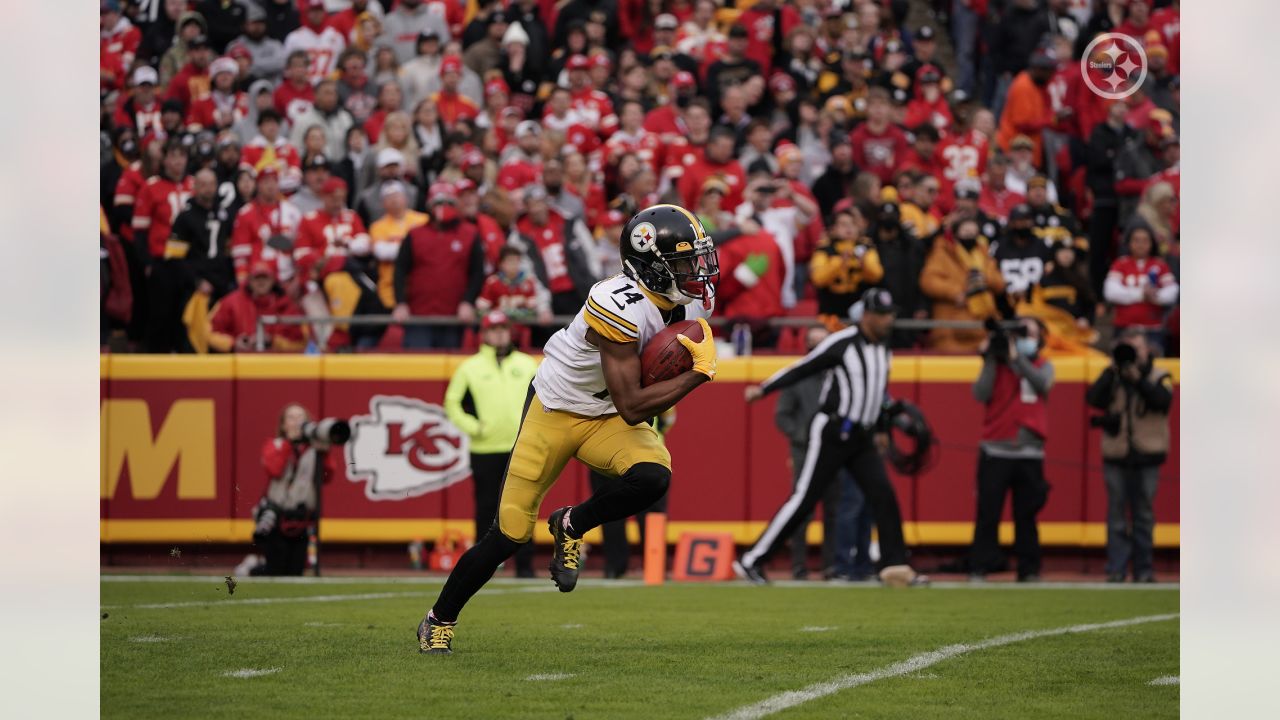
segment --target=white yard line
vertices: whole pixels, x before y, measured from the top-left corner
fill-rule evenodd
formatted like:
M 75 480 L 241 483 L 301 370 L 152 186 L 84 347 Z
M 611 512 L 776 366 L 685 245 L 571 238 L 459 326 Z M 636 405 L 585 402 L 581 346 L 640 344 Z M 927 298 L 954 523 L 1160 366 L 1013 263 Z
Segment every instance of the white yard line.
M 715 717 L 710 720 L 754 720 L 842 691 L 877 681 L 911 674 L 949 659 L 977 651 L 1045 637 L 1083 633 L 1176 619 L 1180 615 L 1172 613 L 1137 617 L 1108 622 L 1075 625 L 1003 635 L 972 643 L 959 643 L 916 655 L 906 660 L 865 673 L 847 675 L 811 685 L 799 690 L 785 692 Z
M 1033 583 L 1001 582 L 992 581 L 981 583 L 972 583 L 965 581 L 935 581 L 926 587 L 912 588 L 912 592 L 925 592 L 931 590 L 956 590 L 993 591 L 1012 590 L 1023 591 L 1071 589 L 1078 590 L 1133 591 L 1152 590 L 1179 590 L 1179 583 L 1156 583 L 1152 584 L 1054 581 Z M 883 588 L 879 582 L 815 581 L 779 580 L 770 582 L 769 587 L 790 588 L 856 589 L 866 590 Z M 751 584 L 744 581 L 734 581 L 726 583 L 719 583 L 718 586 L 741 586 Z
M 568 679 L 573 677 L 576 675 L 569 673 L 547 673 L 545 674 L 532 674 L 525 678 L 526 681 L 556 681 Z
M 274 668 L 257 669 L 247 668 L 221 673 L 225 677 L 243 679 L 254 678 L 279 672 L 283 669 L 280 667 L 272 667 Z
M 826 632 L 838 629 L 836 626 L 805 626 L 800 628 L 800 632 Z
M 1180 685 L 1180 676 L 1163 676 L 1151 680 L 1148 684 L 1152 686 L 1163 686 Z
M 101 605 L 102 610 L 128 609 L 168 609 L 215 606 L 266 605 L 301 603 L 321 603 L 387 599 L 409 597 L 428 597 L 434 593 L 422 592 L 382 592 L 376 593 L 334 594 L 326 595 L 236 599 L 232 598 L 210 600 L 124 605 Z M 482 590 L 480 596 L 515 594 L 550 593 L 558 591 L 554 585 L 540 583 L 536 585 L 527 584 L 517 587 L 503 587 Z M 625 586 L 605 584 L 598 587 L 623 587 Z
M 275 604 L 336 602 L 363 600 L 376 600 L 400 597 L 420 597 L 426 594 L 409 592 L 389 593 L 368 593 L 288 597 L 254 598 L 237 599 L 231 598 L 217 600 L 138 604 L 132 605 L 102 605 L 102 609 L 170 609 L 191 607 L 214 606 L 266 605 Z

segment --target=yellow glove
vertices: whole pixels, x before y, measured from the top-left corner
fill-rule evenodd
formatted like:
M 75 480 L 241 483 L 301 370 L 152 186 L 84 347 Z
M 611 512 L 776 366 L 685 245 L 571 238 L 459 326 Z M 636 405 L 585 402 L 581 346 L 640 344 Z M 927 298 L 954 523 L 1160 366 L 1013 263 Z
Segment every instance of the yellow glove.
M 704 318 L 698 318 L 697 321 L 701 326 L 703 334 L 703 341 L 696 343 L 683 334 L 678 334 L 677 339 L 689 352 L 693 361 L 693 371 L 706 375 L 709 379 L 714 380 L 716 372 L 717 354 L 712 330 Z

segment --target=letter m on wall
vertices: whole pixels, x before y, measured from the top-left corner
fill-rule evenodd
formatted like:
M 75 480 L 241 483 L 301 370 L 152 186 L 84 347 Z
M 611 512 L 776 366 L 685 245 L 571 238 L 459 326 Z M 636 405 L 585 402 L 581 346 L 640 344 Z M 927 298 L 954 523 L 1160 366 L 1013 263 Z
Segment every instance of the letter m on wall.
M 215 433 L 215 412 L 213 399 L 182 399 L 175 401 L 154 434 L 150 408 L 143 399 L 109 399 L 102 402 L 100 420 L 102 471 L 101 497 L 107 500 L 114 497 L 124 470 L 127 465 L 132 499 L 151 500 L 158 497 L 175 466 L 177 470 L 177 495 L 179 499 L 212 499 L 216 496 Z

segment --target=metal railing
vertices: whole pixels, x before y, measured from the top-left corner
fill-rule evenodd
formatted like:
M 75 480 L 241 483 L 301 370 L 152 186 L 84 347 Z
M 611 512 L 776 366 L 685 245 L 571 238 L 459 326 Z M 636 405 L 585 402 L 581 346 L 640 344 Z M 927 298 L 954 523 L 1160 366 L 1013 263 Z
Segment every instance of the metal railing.
M 258 317 L 255 332 L 255 346 L 258 351 L 266 350 L 266 325 L 297 325 L 320 324 L 358 326 L 385 326 L 392 325 L 413 326 L 476 327 L 478 323 L 474 321 L 465 321 L 455 316 L 412 316 L 403 320 L 395 320 L 391 314 L 343 317 L 323 316 L 291 316 L 263 315 Z M 714 317 L 707 320 L 713 328 L 722 328 L 744 323 L 777 328 L 806 328 L 823 324 L 815 317 L 786 316 L 762 319 Z M 984 329 L 981 321 L 919 319 L 898 319 L 895 323 L 895 329 L 918 332 L 925 332 L 935 328 L 956 329 Z M 518 324 L 535 327 L 560 329 L 571 323 L 575 316 L 569 315 L 556 315 L 547 322 L 521 322 Z

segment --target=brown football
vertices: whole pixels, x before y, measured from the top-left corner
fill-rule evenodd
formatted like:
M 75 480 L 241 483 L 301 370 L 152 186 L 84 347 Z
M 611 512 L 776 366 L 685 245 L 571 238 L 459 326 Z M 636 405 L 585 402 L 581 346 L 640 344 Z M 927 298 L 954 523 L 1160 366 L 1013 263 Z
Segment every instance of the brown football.
M 703 338 L 701 325 L 692 319 L 671 324 L 657 334 L 646 344 L 641 353 L 642 387 L 646 387 L 654 383 L 673 378 L 692 369 L 693 361 L 687 349 L 681 344 L 676 336 L 681 333 L 694 342 L 701 342 Z

